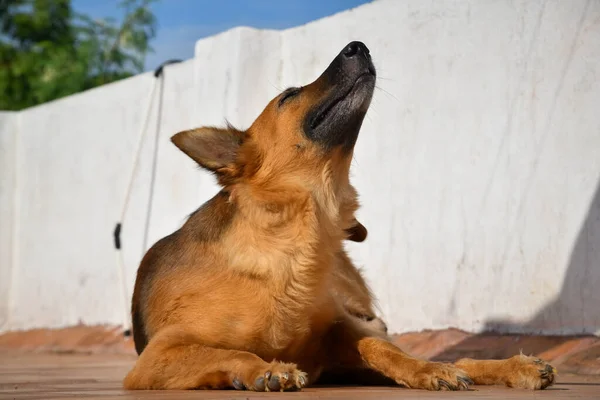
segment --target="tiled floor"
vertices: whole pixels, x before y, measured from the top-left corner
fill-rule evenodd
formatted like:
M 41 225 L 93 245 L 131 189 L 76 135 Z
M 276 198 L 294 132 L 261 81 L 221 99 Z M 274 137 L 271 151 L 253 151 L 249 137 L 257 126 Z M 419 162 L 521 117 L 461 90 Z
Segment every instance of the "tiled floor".
M 362 387 L 326 388 L 311 388 L 295 393 L 257 393 L 232 391 L 180 391 L 128 392 L 121 389 L 121 381 L 135 360 L 135 356 L 126 355 L 39 354 L 12 352 L 2 352 L 0 356 L 0 399 L 42 399 L 46 400 L 63 399 L 208 399 L 225 398 L 248 399 L 263 397 L 278 398 L 284 397 L 295 398 L 346 399 L 410 399 L 414 398 L 431 399 L 481 399 L 600 399 L 600 375 L 593 376 L 575 375 L 559 375 L 557 385 L 544 391 L 535 392 L 510 389 L 503 387 L 475 387 L 469 392 L 432 392 L 394 388 L 366 388 Z

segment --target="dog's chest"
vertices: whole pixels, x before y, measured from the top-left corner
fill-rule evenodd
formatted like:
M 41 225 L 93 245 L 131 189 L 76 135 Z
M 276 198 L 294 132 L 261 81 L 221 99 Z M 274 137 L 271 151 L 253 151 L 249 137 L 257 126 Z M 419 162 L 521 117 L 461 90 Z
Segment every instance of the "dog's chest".
M 324 298 L 317 303 L 313 302 L 307 307 L 295 307 L 284 302 L 280 303 L 279 312 L 273 313 L 269 324 L 263 334 L 263 347 L 268 354 L 264 355 L 284 360 L 294 361 L 318 350 L 324 335 L 328 332 L 336 317 L 335 306 L 328 299 Z

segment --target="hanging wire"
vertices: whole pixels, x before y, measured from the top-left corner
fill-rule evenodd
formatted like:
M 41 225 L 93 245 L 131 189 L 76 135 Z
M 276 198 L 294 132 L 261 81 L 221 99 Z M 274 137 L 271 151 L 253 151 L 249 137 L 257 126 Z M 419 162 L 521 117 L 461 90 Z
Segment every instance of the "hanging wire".
M 139 132 L 136 148 L 123 203 L 119 219 L 113 231 L 114 244 L 116 251 L 116 261 L 118 278 L 122 300 L 123 314 L 122 328 L 125 336 L 131 335 L 131 321 L 129 309 L 129 297 L 127 285 L 125 277 L 125 264 L 122 249 L 121 233 L 123 229 L 123 225 L 130 202 L 134 179 L 138 168 L 140 159 L 142 146 L 147 133 L 151 110 L 154 103 L 156 90 L 162 82 L 164 67 L 182 61 L 173 59 L 162 63 L 154 72 L 155 80 L 149 95 L 144 119 Z M 156 158 L 156 151 L 153 156 Z M 160 95 L 162 98 L 162 89 Z M 158 127 L 156 133 L 158 136 Z

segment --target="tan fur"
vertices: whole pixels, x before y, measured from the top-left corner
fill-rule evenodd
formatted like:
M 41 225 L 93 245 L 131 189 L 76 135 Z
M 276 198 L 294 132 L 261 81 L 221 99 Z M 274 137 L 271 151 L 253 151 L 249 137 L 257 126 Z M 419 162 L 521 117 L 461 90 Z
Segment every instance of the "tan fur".
M 502 383 L 518 387 L 541 388 L 547 386 L 542 375 L 527 360 L 481 361 L 463 360 L 456 365 L 428 362 L 411 357 L 392 344 L 386 334 L 387 329 L 374 311 L 372 295 L 360 273 L 351 262 L 343 247 L 343 240 L 363 241 L 367 230 L 354 218 L 358 205 L 356 192 L 348 180 L 352 152 L 336 148 L 326 152 L 302 133 L 302 124 L 311 107 L 329 95 L 329 89 L 320 79 L 305 87 L 297 98 L 281 106 L 279 96 L 272 100 L 248 130 L 203 128 L 182 132 L 173 137 L 173 142 L 202 166 L 214 172 L 224 189 L 192 215 L 181 229 L 161 240 L 149 250 L 139 267 L 132 304 L 135 343 L 140 357 L 123 382 L 126 389 L 162 389 L 235 388 L 261 391 L 299 389 L 337 371 L 345 371 L 355 379 L 376 375 L 408 387 L 434 390 L 466 388 L 472 379 L 477 383 Z

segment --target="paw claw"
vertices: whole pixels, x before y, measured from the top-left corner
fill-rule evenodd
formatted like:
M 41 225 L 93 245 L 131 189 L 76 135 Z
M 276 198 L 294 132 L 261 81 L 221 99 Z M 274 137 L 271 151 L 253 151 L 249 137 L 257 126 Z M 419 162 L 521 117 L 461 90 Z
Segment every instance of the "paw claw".
M 544 389 L 553 384 L 555 380 L 556 369 L 544 361 L 538 358 L 530 357 L 520 355 L 511 358 L 506 362 L 511 364 L 511 372 L 506 381 L 507 386 L 511 387 L 536 390 Z
M 300 387 L 304 387 L 306 384 L 306 379 L 305 377 L 301 375 L 299 378 L 299 383 Z
M 233 383 L 234 388 L 237 390 L 244 390 L 246 389 L 245 386 L 239 378 L 234 378 L 232 383 Z
M 397 381 L 399 384 L 414 388 L 432 390 L 449 390 L 453 391 L 460 390 L 468 390 L 468 386 L 471 381 L 464 371 L 451 364 L 436 362 L 423 362 L 420 367 L 410 379 L 405 378 Z
M 289 364 L 273 361 L 266 370 L 258 371 L 258 376 L 254 375 L 249 378 L 240 379 L 236 377 L 233 381 L 233 385 L 238 391 L 242 387 L 246 390 L 250 390 L 260 392 L 293 391 L 301 390 L 308 382 L 307 374 L 297 369 L 295 364 Z M 253 382 L 249 384 L 246 382 Z M 249 379 L 246 381 L 243 379 Z
M 445 390 L 455 390 L 455 387 L 448 382 L 442 379 L 438 379 L 438 383 L 440 387 L 440 389 L 445 388 L 447 389 Z
M 260 377 L 256 379 L 254 384 L 256 392 L 257 391 L 264 391 L 265 389 L 265 379 L 264 377 Z
M 469 385 L 473 385 L 474 384 L 473 380 L 468 377 L 459 377 L 457 378 L 460 388 L 466 390 L 470 389 L 469 388 Z
M 278 376 L 273 376 L 268 380 L 267 387 L 269 390 L 270 391 L 279 391 L 281 388 L 280 380 Z

